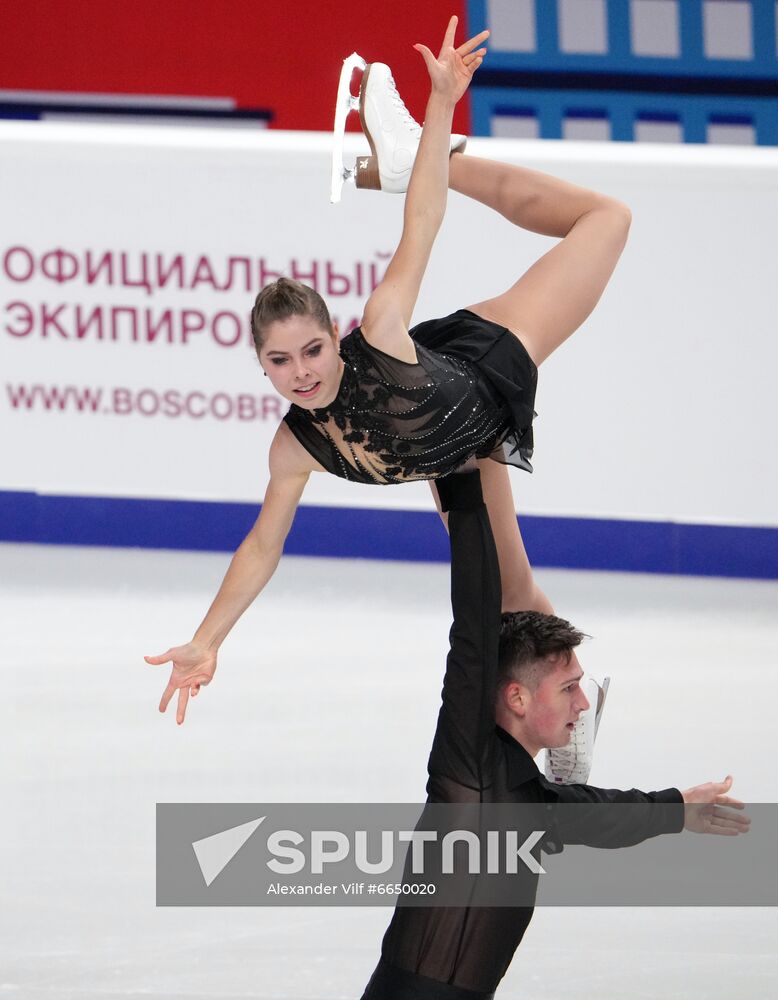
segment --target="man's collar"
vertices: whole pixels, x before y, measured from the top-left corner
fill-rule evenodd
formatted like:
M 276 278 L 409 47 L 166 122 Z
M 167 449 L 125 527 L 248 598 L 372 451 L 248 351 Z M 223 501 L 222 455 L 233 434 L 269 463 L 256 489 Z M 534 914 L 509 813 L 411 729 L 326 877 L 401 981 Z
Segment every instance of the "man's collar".
M 507 763 L 507 770 L 508 788 L 512 789 L 528 782 L 540 778 L 541 774 L 533 758 L 523 746 L 510 734 L 498 725 L 495 732 L 504 744 Z

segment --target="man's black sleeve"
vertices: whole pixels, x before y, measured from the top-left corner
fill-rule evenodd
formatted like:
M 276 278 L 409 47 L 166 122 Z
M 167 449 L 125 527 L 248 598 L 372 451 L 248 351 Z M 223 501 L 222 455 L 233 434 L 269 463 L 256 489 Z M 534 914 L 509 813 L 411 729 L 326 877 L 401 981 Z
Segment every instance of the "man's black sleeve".
M 558 802 L 554 812 L 557 837 L 564 844 L 582 844 L 593 847 L 614 848 L 631 846 L 663 834 L 680 832 L 684 826 L 685 814 L 682 794 L 674 788 L 651 792 L 644 792 L 634 788 L 629 790 L 605 789 L 588 785 L 574 784 L 566 786 L 550 785 L 558 795 Z
M 494 732 L 494 702 L 496 686 L 501 605 L 500 575 L 496 549 L 487 511 L 482 498 L 479 471 L 450 475 L 436 482 L 443 510 L 447 511 L 451 553 L 451 592 L 453 619 L 439 717 L 428 766 L 430 775 L 440 775 L 473 789 L 483 789 L 485 780 L 485 760 Z

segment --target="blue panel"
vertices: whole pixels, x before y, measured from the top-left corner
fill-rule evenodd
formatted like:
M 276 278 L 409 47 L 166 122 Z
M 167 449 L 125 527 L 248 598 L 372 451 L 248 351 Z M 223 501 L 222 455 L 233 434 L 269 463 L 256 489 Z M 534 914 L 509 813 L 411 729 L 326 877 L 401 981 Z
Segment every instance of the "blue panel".
M 314 507 L 300 507 L 284 550 L 287 554 L 353 558 L 369 558 L 398 561 L 429 562 L 447 561 L 449 557 L 448 539 L 437 512 L 415 512 L 366 509 L 349 509 Z
M 603 55 L 560 52 L 557 0 L 535 0 L 537 52 L 491 51 L 470 92 L 474 135 L 489 135 L 496 104 L 507 110 L 518 100 L 525 107 L 530 104 L 543 139 L 562 139 L 562 122 L 572 101 L 582 108 L 605 106 L 613 141 L 632 141 L 636 117 L 645 114 L 673 114 L 682 125 L 685 142 L 702 143 L 707 142 L 707 122 L 712 115 L 743 116 L 753 121 L 758 145 L 778 145 L 778 55 L 776 51 L 776 10 L 773 0 L 760 0 L 752 4 L 754 60 L 706 59 L 703 50 L 703 0 L 679 0 L 680 57 L 669 60 L 665 57 L 636 55 L 631 50 L 629 0 L 607 0 L 608 53 Z M 474 33 L 488 25 L 486 0 L 468 0 L 469 32 Z
M 669 523 L 621 521 L 590 519 L 533 517 L 521 519 L 522 533 L 530 561 L 533 565 L 566 568 L 665 573 L 674 573 L 677 562 L 674 540 L 675 526 Z
M 704 57 L 702 0 L 682 0 L 678 3 L 681 50 L 680 58 L 669 60 L 665 57 L 637 55 L 631 51 L 629 0 L 607 0 L 608 54 L 568 53 L 559 49 L 557 0 L 536 0 L 536 18 L 538 45 L 536 52 L 490 51 L 486 65 L 493 70 L 552 70 L 558 73 L 592 71 L 607 73 L 652 74 L 734 79 L 743 78 L 766 81 L 778 81 L 778 62 L 775 50 L 775 13 L 772 0 L 758 0 L 752 4 L 752 20 L 754 36 L 754 60 L 708 59 Z M 481 0 L 468 0 L 469 30 L 472 35 L 488 25 L 486 4 Z
M 37 495 L 33 493 L 0 493 L 0 541 L 29 541 L 47 544 L 66 544 L 227 551 L 237 546 L 254 521 L 258 508 L 252 505 L 187 501 Z
M 684 574 L 775 579 L 778 566 L 778 529 L 764 528 L 748 528 L 707 525 L 684 525 L 679 535 L 679 547 L 677 572 Z M 727 566 L 727 572 L 721 573 L 722 566 Z
M 595 119 L 608 120 L 609 116 L 607 111 L 603 108 L 592 105 L 581 107 L 570 105 L 565 109 L 565 117 L 573 119 L 587 119 L 585 120 Z
M 778 67 L 778 53 L 776 49 L 776 6 L 773 0 L 756 0 L 752 5 L 753 45 L 754 51 L 754 61 L 761 65 L 767 65 L 771 62 Z
M 630 32 L 629 2 L 622 0 L 607 0 L 608 53 L 610 58 L 632 59 Z
M 702 525 L 587 518 L 522 517 L 522 533 L 533 565 L 567 568 L 778 579 L 778 528 Z M 0 541 L 223 551 L 234 551 L 253 523 L 258 510 L 254 504 L 165 500 L 53 496 L 24 493 L 0 492 Z M 286 554 L 416 561 L 447 561 L 448 541 L 436 513 L 303 506 L 299 509 L 285 547 Z
M 736 114 L 732 113 L 728 114 L 721 112 L 716 112 L 709 115 L 709 121 L 714 124 L 742 125 L 753 126 L 754 124 L 753 118 L 749 115 L 743 114 Z
M 528 117 L 537 118 L 536 109 L 528 105 L 516 104 L 518 105 L 496 105 L 491 110 L 492 115 L 508 117 Z
M 679 2 L 679 13 L 681 44 L 681 61 L 682 65 L 698 67 L 712 64 L 704 56 L 703 33 L 703 22 L 702 3 L 698 0 L 692 2 Z
M 468 37 L 472 37 L 480 31 L 489 26 L 487 22 L 486 0 L 467 0 L 466 8 L 467 16 L 467 27 L 466 32 Z
M 707 141 L 707 123 L 712 116 L 729 121 L 745 120 L 754 125 L 758 144 L 778 144 L 778 98 L 740 97 L 715 97 L 700 95 L 635 92 L 621 92 L 539 89 L 522 88 L 516 91 L 507 87 L 476 87 L 471 88 L 471 109 L 474 134 L 489 135 L 492 116 L 498 107 L 503 115 L 513 106 L 532 110 L 541 123 L 541 137 L 545 139 L 562 139 L 562 118 L 576 112 L 595 110 L 611 119 L 614 140 L 631 140 L 634 121 L 641 116 L 673 116 L 683 124 L 685 141 L 703 143 Z
M 673 112 L 651 110 L 638 112 L 636 119 L 642 121 L 674 123 L 679 123 L 680 119 L 679 115 Z
M 683 113 L 684 136 L 686 142 L 695 143 L 707 143 L 707 107 L 703 98 L 692 98 L 686 104 Z
M 12 492 L 4 491 L 0 493 L 0 540 L 12 542 L 38 541 L 38 510 L 37 495 L 30 493 Z
M 560 31 L 557 0 L 555 0 L 540 4 L 535 0 L 536 10 L 537 52 L 535 56 L 528 54 L 536 64 L 548 65 L 559 57 L 559 37 Z M 510 53 L 499 53 L 500 61 L 510 58 Z

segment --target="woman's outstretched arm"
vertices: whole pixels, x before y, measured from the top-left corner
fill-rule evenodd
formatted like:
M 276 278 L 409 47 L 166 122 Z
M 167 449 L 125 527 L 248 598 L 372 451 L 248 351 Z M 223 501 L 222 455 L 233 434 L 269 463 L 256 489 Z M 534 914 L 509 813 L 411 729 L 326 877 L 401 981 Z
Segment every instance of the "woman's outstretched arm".
M 444 216 L 447 201 L 450 138 L 454 107 L 466 91 L 474 73 L 481 64 L 486 50 L 478 47 L 490 34 L 486 30 L 454 49 L 457 18 L 452 16 L 437 58 L 424 44 L 414 46 L 424 59 L 430 76 L 431 88 L 422 134 L 406 197 L 402 237 L 383 280 L 366 304 L 362 325 L 363 332 L 371 344 L 403 360 L 416 361 L 415 348 L 407 332 L 431 251 Z
M 262 590 L 277 568 L 294 515 L 310 473 L 299 453 L 299 447 L 287 427 L 282 423 L 271 447 L 270 456 L 271 478 L 258 519 L 234 555 L 221 586 L 208 612 L 189 643 L 168 650 L 162 655 L 145 657 L 146 662 L 153 665 L 173 663 L 171 675 L 158 709 L 164 712 L 175 693 L 179 692 L 176 720 L 179 724 L 184 722 L 189 696 L 197 694 L 201 685 L 207 685 L 215 673 L 219 647 L 240 617 Z

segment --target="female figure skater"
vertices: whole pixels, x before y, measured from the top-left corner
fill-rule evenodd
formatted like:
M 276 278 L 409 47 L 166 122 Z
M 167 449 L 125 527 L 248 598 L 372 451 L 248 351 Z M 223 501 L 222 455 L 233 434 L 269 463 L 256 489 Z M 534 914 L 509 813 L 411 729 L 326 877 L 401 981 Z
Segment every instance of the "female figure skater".
M 391 483 L 444 476 L 474 457 L 479 460 L 485 497 L 498 549 L 505 610 L 553 611 L 549 601 L 535 584 L 520 535 L 506 467 L 489 455 L 528 469 L 536 369 L 587 318 L 603 292 L 626 241 L 630 220 L 628 208 L 614 200 L 534 171 L 450 152 L 453 110 L 483 59 L 486 31 L 455 48 L 456 17 L 451 19 L 437 58 L 425 45 L 416 44 L 429 72 L 431 88 L 422 135 L 400 100 L 387 67 L 377 63 L 366 68 L 360 92 L 362 122 L 374 155 L 357 162 L 357 186 L 397 187 L 396 166 L 415 158 L 406 196 L 402 236 L 382 281 L 366 303 L 361 327 L 340 342 L 323 301 L 313 290 L 284 278 L 261 291 L 254 306 L 252 323 L 259 359 L 274 388 L 293 404 L 272 441 L 269 460 L 271 477 L 259 518 L 235 554 L 217 596 L 191 642 L 146 659 L 149 664 L 173 663 L 172 673 L 159 705 L 162 712 L 178 690 L 177 723 L 183 723 L 189 698 L 214 677 L 220 644 L 275 571 L 297 506 L 311 472 L 327 471 L 360 482 Z M 487 205 L 521 228 L 562 239 L 506 291 L 441 320 L 424 322 L 409 332 L 409 324 L 431 250 L 443 219 L 448 187 Z

